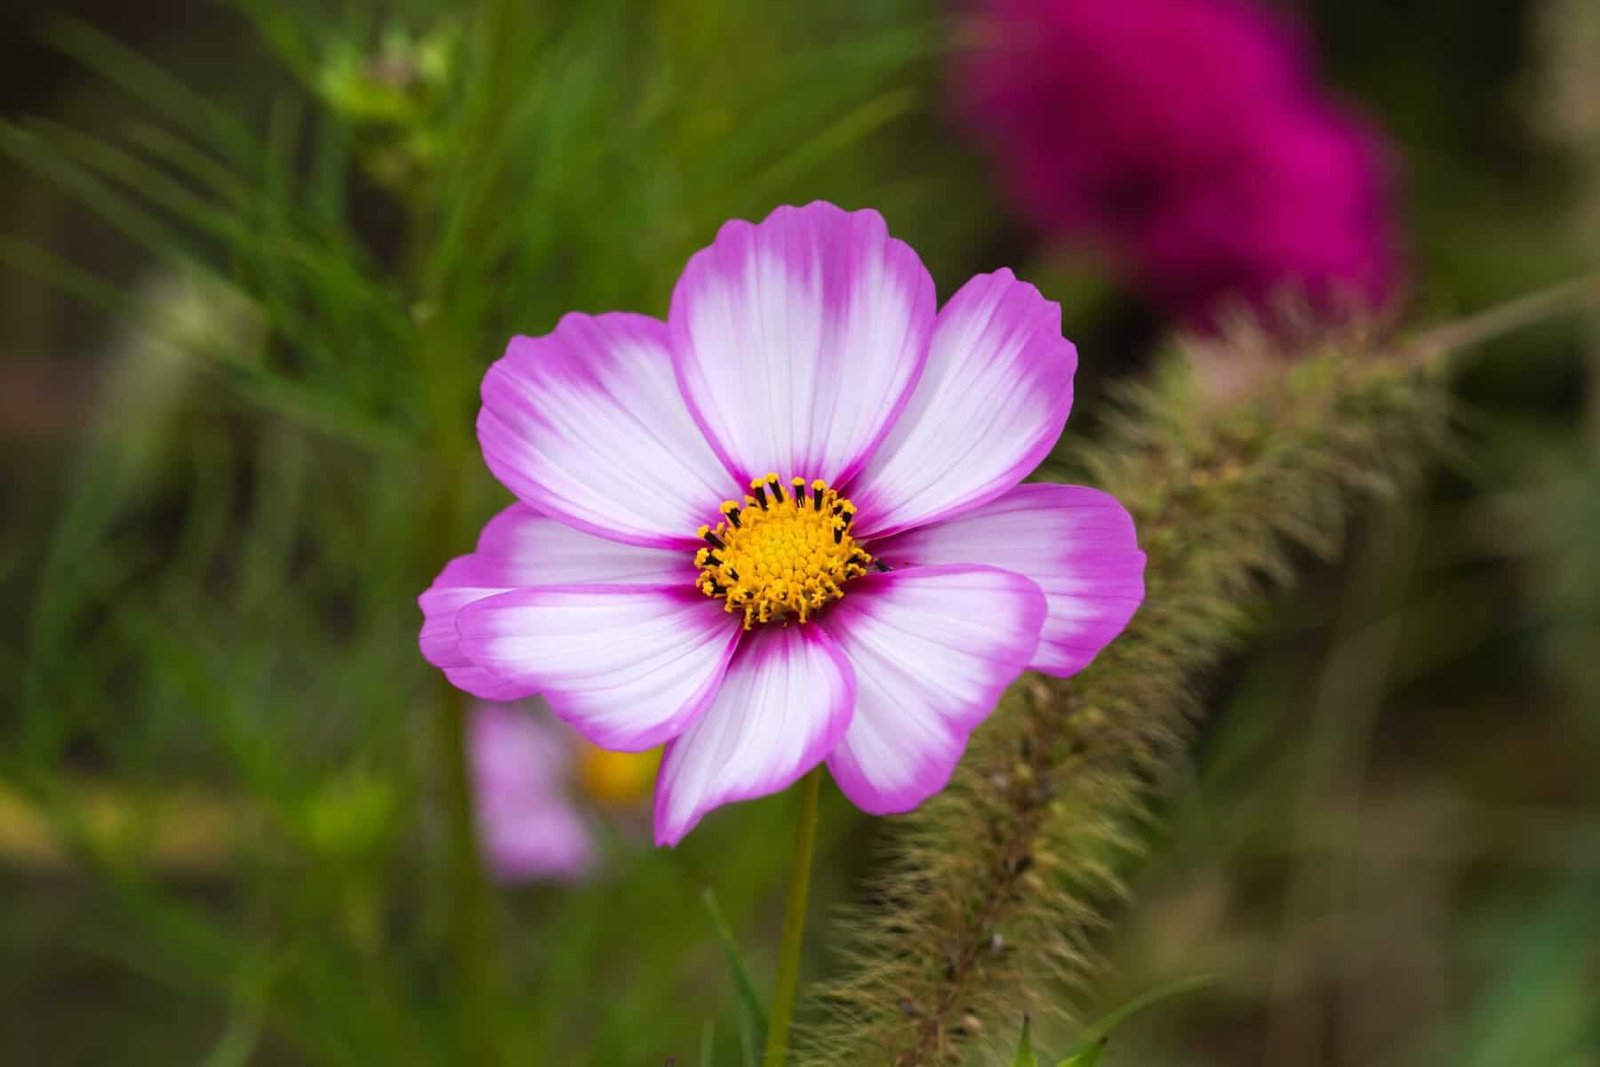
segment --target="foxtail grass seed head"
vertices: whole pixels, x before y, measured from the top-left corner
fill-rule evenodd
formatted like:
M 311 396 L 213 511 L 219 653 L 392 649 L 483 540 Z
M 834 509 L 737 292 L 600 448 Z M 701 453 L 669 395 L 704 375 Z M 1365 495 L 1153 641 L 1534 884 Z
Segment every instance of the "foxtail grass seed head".
M 1380 347 L 1328 348 L 1281 360 L 1281 389 L 1227 411 L 1196 402 L 1185 339 L 1144 385 L 1130 389 L 1100 437 L 1074 458 L 1097 482 L 1113 489 L 1134 508 L 1151 555 L 1152 596 L 1136 623 L 1086 674 L 1065 685 L 1031 678 L 1008 693 L 1004 713 L 973 741 L 949 788 L 899 824 L 891 857 L 841 924 L 850 934 L 840 975 L 815 993 L 823 1018 L 808 1030 L 802 1067 L 838 1067 L 857 1063 L 964 1064 L 1022 1013 L 1061 1014 L 1084 1006 L 1061 990 L 1086 990 L 1104 962 L 1099 947 L 1111 911 L 1127 891 L 1117 877 L 1123 860 L 1149 840 L 1149 798 L 1180 756 L 1204 677 L 1239 637 L 1243 605 L 1267 582 L 1286 578 L 1293 558 L 1332 551 L 1354 505 L 1399 487 L 1438 440 L 1445 421 L 1436 383 Z M 990 1038 L 968 1033 L 968 1014 L 984 1022 Z M 1195 484 L 1189 473 L 1233 471 Z M 908 1001 L 923 1009 L 913 1018 L 899 1008 Z

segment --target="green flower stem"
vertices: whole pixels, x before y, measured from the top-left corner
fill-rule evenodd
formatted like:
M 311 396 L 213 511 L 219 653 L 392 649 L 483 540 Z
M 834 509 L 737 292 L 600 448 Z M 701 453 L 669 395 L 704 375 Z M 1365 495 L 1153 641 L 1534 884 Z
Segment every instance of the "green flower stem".
M 449 933 L 454 967 L 457 1040 L 462 1062 L 492 1067 L 503 1062 L 504 1050 L 499 1032 L 499 1004 L 493 953 L 492 920 L 494 901 L 486 874 L 478 831 L 467 740 L 468 699 L 440 674 L 434 721 L 436 750 L 442 767 L 447 847 L 446 867 Z M 435 560 L 448 558 L 465 503 L 459 465 L 448 457 L 441 465 Z
M 781 944 L 779 966 L 762 1067 L 783 1067 L 787 1057 L 789 1032 L 795 1006 L 812 867 L 822 771 L 820 766 L 805 776 L 800 785 L 800 807 Z
M 444 766 L 449 849 L 448 866 L 451 932 L 458 979 L 460 1045 L 472 1064 L 495 1064 L 501 1062 L 497 1045 L 490 928 L 490 892 L 483 865 L 476 824 L 465 733 L 468 710 L 462 693 L 447 685 L 436 713 L 437 739 Z

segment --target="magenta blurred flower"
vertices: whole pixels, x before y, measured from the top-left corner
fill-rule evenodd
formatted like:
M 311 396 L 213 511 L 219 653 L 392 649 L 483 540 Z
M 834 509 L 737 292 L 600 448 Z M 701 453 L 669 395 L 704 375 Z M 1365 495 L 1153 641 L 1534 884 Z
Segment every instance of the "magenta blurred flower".
M 889 236 L 880 215 L 819 204 L 778 210 L 758 225 L 734 220 L 684 269 L 666 323 L 633 314 L 568 315 L 544 338 L 517 337 L 485 377 L 478 435 L 490 470 L 521 499 L 487 524 L 475 552 L 452 561 L 423 597 L 422 653 L 462 689 L 499 701 L 541 692 L 559 717 L 604 749 L 639 751 L 667 742 L 656 787 L 655 839 L 672 845 L 717 805 L 779 791 L 824 760 L 855 804 L 875 814 L 908 810 L 945 785 L 973 730 L 1024 668 L 1065 676 L 1079 670 L 1126 624 L 1143 597 L 1143 561 L 1127 511 L 1104 493 L 1068 485 L 1018 485 L 1057 441 L 1070 408 L 1076 349 L 1061 336 L 1059 308 L 1007 271 L 974 278 L 937 310 L 932 279 L 912 249 Z
M 1381 142 L 1364 123 L 1326 96 L 1314 79 L 1310 50 L 1298 29 L 1264 6 L 1243 0 L 984 0 L 977 4 L 979 43 L 967 52 L 956 77 L 960 103 L 976 134 L 993 151 L 1007 188 L 1022 214 L 1052 238 L 1093 242 L 1118 259 L 1145 294 L 1171 312 L 1202 324 L 1229 298 L 1259 306 L 1284 287 L 1294 288 L 1325 309 L 1349 300 L 1377 306 L 1393 295 L 1399 277 L 1389 177 Z

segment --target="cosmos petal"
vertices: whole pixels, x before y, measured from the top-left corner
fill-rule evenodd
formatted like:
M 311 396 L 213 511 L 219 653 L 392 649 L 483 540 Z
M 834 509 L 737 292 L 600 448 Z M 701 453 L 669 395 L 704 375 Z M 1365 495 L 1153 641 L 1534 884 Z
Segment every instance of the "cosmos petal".
M 658 779 L 655 808 L 655 836 L 658 844 L 675 845 L 707 812 L 723 804 L 779 792 L 821 762 L 848 727 L 856 688 L 848 663 L 830 638 L 814 625 L 765 626 L 750 633 L 740 645 L 717 696 L 699 720 L 666 748 Z
M 721 605 L 690 588 L 668 588 L 650 585 L 566 585 L 514 590 L 465 605 L 456 618 L 461 651 L 470 661 L 506 681 L 544 695 L 555 713 L 595 745 L 619 751 L 639 751 L 659 745 L 683 731 L 707 706 L 721 682 L 742 630 Z
M 682 585 L 693 580 L 692 559 L 681 550 L 654 549 L 617 543 L 575 530 L 522 504 L 513 504 L 491 519 L 481 533 L 476 551 L 451 561 L 418 600 L 425 619 L 419 639 L 424 659 L 442 669 L 455 686 L 487 700 L 511 700 L 530 695 L 534 690 L 498 676 L 470 661 L 460 649 L 455 617 L 467 604 L 518 588 L 575 583 L 608 583 Z
M 664 549 L 626 544 L 586 533 L 521 504 L 510 505 L 485 524 L 473 557 L 476 567 L 504 579 L 507 588 L 567 584 L 645 584 L 678 585 L 693 582 L 695 571 L 692 554 L 679 549 Z
M 1059 676 L 1072 675 L 1087 665 L 1099 651 L 1122 631 L 1144 598 L 1144 553 L 1139 550 L 1133 522 L 1125 508 L 1107 493 L 1083 487 L 1049 484 L 1026 484 L 948 522 L 922 527 L 872 545 L 873 553 L 895 567 L 982 561 L 1032 578 L 1045 593 L 1048 610 L 1038 648 L 1028 668 Z
M 675 382 L 664 324 L 644 316 L 614 313 L 596 316 L 567 314 L 550 334 L 538 338 L 516 337 L 484 377 L 478 432 L 486 462 L 497 478 L 523 501 L 584 531 L 631 544 L 660 547 L 692 545 L 695 531 L 728 493 L 728 478 L 685 408 Z
M 536 690 L 500 677 L 472 662 L 461 649 L 456 630 L 456 620 L 462 608 L 479 600 L 506 592 L 507 588 L 490 582 L 476 570 L 469 555 L 451 561 L 418 600 L 424 619 L 419 640 L 422 655 L 428 662 L 441 669 L 451 683 L 460 689 L 486 700 L 508 701 L 531 695 Z
M 882 536 L 947 518 L 986 502 L 1018 484 L 1044 458 L 1059 437 L 1071 407 L 1076 348 L 1061 336 L 1060 308 L 1006 270 L 972 278 L 938 314 L 925 370 L 903 413 L 848 491 L 859 510 L 858 537 Z
M 838 483 L 857 470 L 891 426 L 909 396 L 925 360 L 936 307 L 933 281 L 912 248 L 889 237 L 883 218 L 873 211 L 848 212 L 818 201 L 804 207 L 780 207 L 759 224 L 738 220 L 725 223 L 712 245 L 692 256 L 674 292 L 669 319 L 674 362 L 684 397 L 715 452 L 742 484 L 769 471 Z
M 876 815 L 910 810 L 944 787 L 965 749 L 970 734 L 991 713 L 1005 688 L 1018 677 L 1034 652 L 1045 613 L 1045 599 L 1036 585 L 1018 574 L 983 566 L 912 567 L 860 578 L 819 623 L 835 638 L 855 673 L 857 685 L 856 711 L 848 730 L 827 761 L 839 788 L 860 808 Z

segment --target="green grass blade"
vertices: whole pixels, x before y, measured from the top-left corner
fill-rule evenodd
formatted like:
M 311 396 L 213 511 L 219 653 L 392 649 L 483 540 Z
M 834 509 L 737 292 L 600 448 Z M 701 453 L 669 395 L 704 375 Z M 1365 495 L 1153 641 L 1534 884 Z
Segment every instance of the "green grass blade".
M 221 151 L 236 164 L 254 168 L 264 160 L 263 146 L 238 117 L 206 96 L 194 90 L 160 66 L 83 21 L 67 17 L 55 17 L 46 28 L 46 37 L 58 48 L 147 104 L 156 112 L 185 127 Z
M 1031 1030 L 1031 1020 L 1025 1016 L 1017 1050 L 1012 1062 L 1012 1067 L 1038 1067 L 1038 1059 L 1032 1045 Z
M 119 317 L 131 318 L 137 315 L 136 306 L 123 289 L 55 255 L 47 250 L 0 234 L 0 263 L 5 263 L 98 309 Z
M 753 1067 L 757 1063 L 756 1049 L 764 1038 L 767 1025 L 766 1013 L 760 997 L 744 963 L 732 931 L 718 904 L 714 891 L 707 887 L 701 896 L 734 978 L 740 1006 L 741 1038 L 744 1063 Z
M 1112 1032 L 1133 1016 L 1155 1005 L 1215 984 L 1218 978 L 1208 975 L 1189 977 L 1162 984 L 1139 995 L 1103 1016 L 1084 1030 L 1065 1062 L 1063 1067 L 1086 1067 L 1098 1060 L 1099 1051 Z
M 715 1054 L 715 1026 L 713 1022 L 708 1021 L 702 1027 L 699 1051 L 699 1064 L 703 1067 L 713 1067 Z

